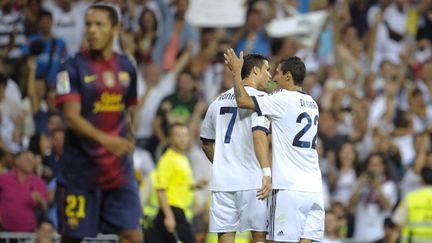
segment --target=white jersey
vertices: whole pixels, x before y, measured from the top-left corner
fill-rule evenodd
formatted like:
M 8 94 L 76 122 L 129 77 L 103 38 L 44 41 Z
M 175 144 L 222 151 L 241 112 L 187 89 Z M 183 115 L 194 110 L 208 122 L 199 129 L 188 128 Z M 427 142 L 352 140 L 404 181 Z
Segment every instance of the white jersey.
M 233 89 L 230 89 L 215 99 L 209 107 L 202 125 L 201 134 L 201 140 L 210 140 L 215 142 L 215 146 L 212 175 L 209 187 L 211 191 L 233 191 L 259 189 L 262 183 L 262 172 L 261 167 L 255 155 L 254 148 L 252 130 L 259 129 L 268 132 L 270 122 L 266 117 L 257 115 L 257 113 L 246 109 L 238 109 Z M 249 95 L 263 96 L 268 95 L 251 87 L 245 87 Z
M 322 192 L 322 184 L 317 152 L 315 148 L 317 137 L 319 113 L 318 106 L 311 96 L 299 91 L 280 90 L 273 94 L 268 96 L 256 96 L 252 97 L 256 105 L 256 110 L 259 115 L 268 115 L 272 121 L 272 181 L 274 189 L 285 189 L 294 191 L 315 192 Z

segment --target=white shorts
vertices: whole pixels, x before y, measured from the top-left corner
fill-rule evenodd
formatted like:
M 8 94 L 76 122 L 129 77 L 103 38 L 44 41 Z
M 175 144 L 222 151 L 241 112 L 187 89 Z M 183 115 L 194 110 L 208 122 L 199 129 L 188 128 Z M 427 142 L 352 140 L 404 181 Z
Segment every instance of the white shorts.
M 266 232 L 266 220 L 267 200 L 258 200 L 256 196 L 258 190 L 244 190 L 246 191 L 228 192 L 212 192 L 212 195 L 210 209 L 210 214 L 209 231 L 214 233 L 231 232 L 238 232 L 251 231 Z
M 268 199 L 268 210 L 267 208 L 268 218 L 267 239 L 272 241 L 291 242 L 298 242 L 301 238 L 319 242 L 323 241 L 324 233 L 324 219 L 325 213 L 323 203 L 322 193 L 291 191 L 287 190 L 273 189 Z

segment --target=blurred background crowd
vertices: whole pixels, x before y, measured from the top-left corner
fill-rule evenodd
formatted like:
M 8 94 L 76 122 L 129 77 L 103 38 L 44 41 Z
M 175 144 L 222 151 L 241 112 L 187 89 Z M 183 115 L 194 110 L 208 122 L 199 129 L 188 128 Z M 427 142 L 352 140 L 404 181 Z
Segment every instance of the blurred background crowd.
M 398 203 L 407 193 L 420 187 L 420 172 L 423 167 L 432 165 L 431 135 L 432 127 L 432 0 L 245 0 L 245 22 L 241 27 L 213 28 L 193 26 L 186 17 L 190 2 L 186 0 L 113 0 L 107 1 L 118 5 L 121 12 L 122 30 L 114 47 L 135 60 L 139 76 L 139 98 L 134 159 L 141 190 L 144 216 L 143 228 L 150 227 L 159 207 L 152 187 L 155 167 L 160 156 L 167 143 L 167 129 L 170 123 L 183 122 L 189 124 L 193 139 L 188 153 L 195 181 L 208 179 L 211 172 L 211 165 L 201 150 L 199 138 L 200 124 L 208 104 L 220 93 L 232 87 L 232 76 L 223 62 L 223 51 L 232 46 L 236 52 L 257 53 L 270 57 L 272 70 L 282 57 L 297 55 L 303 59 L 308 70 L 303 89 L 316 99 L 320 107 L 318 151 L 323 178 L 327 212 L 325 233 L 327 242 L 337 242 L 343 238 L 358 242 L 395 242 L 399 234 L 391 218 Z M 9 216 L 0 218 L 0 229 L 12 232 L 33 232 L 51 229 L 37 226 L 46 221 L 55 230 L 57 226 L 54 200 L 59 157 L 62 153 L 65 124 L 55 105 L 55 85 L 56 73 L 62 61 L 87 46 L 83 39 L 85 10 L 93 1 L 81 0 L 1 0 L 0 8 L 0 173 L 16 170 L 20 174 L 36 176 L 43 180 L 38 192 L 27 195 L 19 190 L 20 186 L 0 181 L 0 211 Z M 273 20 L 306 14 L 323 9 L 328 14 L 314 46 L 305 45 L 295 36 L 272 38 L 265 28 Z M 211 236 L 207 236 L 208 190 L 196 190 L 188 214 L 196 232 L 197 242 L 211 241 Z M 2 197 L 2 191 L 16 189 L 15 198 Z M 275 87 L 269 84 L 269 93 Z M 248 235 L 239 235 L 247 241 Z

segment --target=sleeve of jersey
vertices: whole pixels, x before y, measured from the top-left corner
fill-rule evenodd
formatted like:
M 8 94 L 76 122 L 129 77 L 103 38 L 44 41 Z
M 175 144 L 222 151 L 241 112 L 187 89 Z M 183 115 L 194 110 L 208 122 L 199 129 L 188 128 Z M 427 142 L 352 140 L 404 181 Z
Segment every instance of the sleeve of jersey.
M 202 123 L 200 137 L 201 141 L 206 142 L 215 142 L 215 133 L 214 118 L 212 110 L 212 106 L 210 106 L 208 110 Z
M 170 164 L 168 159 L 164 155 L 158 162 L 157 168 L 157 172 L 156 174 L 157 176 L 155 184 L 155 188 L 161 190 L 166 190 L 168 186 L 172 176 L 174 169 L 172 165 Z
M 131 68 L 130 75 L 130 84 L 128 88 L 127 95 L 127 105 L 129 106 L 133 106 L 137 104 L 138 103 L 137 94 L 137 75 L 135 66 L 129 61 L 130 64 L 132 69 Z M 123 78 L 127 78 L 125 77 L 120 77 Z
M 62 64 L 56 76 L 56 105 L 59 106 L 67 102 L 72 101 L 76 101 L 81 102 L 81 97 L 79 91 L 79 81 L 77 73 L 70 60 Z
M 288 107 L 287 108 L 287 104 L 284 104 L 282 99 L 280 99 L 281 93 L 276 93 L 276 94 L 265 96 L 252 96 L 253 101 L 255 105 L 255 109 L 259 117 L 260 116 L 268 116 L 276 118 L 278 118 L 282 117 Z
M 253 113 L 252 116 L 252 131 L 255 131 L 260 130 L 266 133 L 267 134 L 269 134 L 270 122 L 270 120 L 265 116 L 258 116 L 257 113 Z

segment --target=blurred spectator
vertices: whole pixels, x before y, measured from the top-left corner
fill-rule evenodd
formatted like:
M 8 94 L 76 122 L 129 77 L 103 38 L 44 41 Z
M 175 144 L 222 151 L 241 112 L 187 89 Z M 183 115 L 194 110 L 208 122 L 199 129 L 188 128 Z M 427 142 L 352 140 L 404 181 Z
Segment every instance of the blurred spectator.
M 328 172 L 329 176 L 330 186 L 333 192 L 332 202 L 333 201 L 341 202 L 344 206 L 348 206 L 349 199 L 352 191 L 356 183 L 356 176 L 355 167 L 357 164 L 357 157 L 355 148 L 353 143 L 346 142 L 342 146 L 338 153 L 337 160 L 327 160 L 329 164 L 329 168 Z
M 324 236 L 323 243 L 342 243 L 340 236 L 340 226 L 338 220 L 337 215 L 331 211 L 326 211 L 325 216 L 325 223 Z
M 138 19 L 138 23 L 139 29 L 135 34 L 135 40 L 137 47 L 134 55 L 138 65 L 142 63 L 149 64 L 152 60 L 152 52 L 155 44 L 158 37 L 158 22 L 155 14 L 151 9 L 144 8 L 141 14 Z
M 177 56 L 185 49 L 188 43 L 192 42 L 194 46 L 199 42 L 199 34 L 195 28 L 184 18 L 189 5 L 189 0 L 179 0 L 175 2 L 175 9 L 169 9 L 169 10 L 164 17 L 164 22 L 161 33 L 156 42 L 152 55 L 155 62 L 157 64 L 165 71 L 170 71 L 174 67 Z
M 432 240 L 432 229 L 430 226 L 432 223 L 432 206 L 430 203 L 432 199 L 432 192 L 431 188 L 432 184 L 432 168 L 426 166 L 421 169 L 421 182 L 422 186 L 417 190 L 409 193 L 407 195 L 401 202 L 392 217 L 393 222 L 400 227 L 402 227 L 401 238 L 401 243 L 410 242 L 424 242 Z
M 44 219 L 39 221 L 36 233 L 36 237 L 35 242 L 38 243 L 53 243 L 54 241 L 54 230 L 53 223 L 50 221 L 46 219 Z
M 54 107 L 50 106 L 47 102 L 47 92 L 55 92 L 52 90 L 47 91 L 48 86 L 44 78 L 39 77 L 35 76 L 36 74 L 36 64 L 34 58 L 29 58 L 28 62 L 29 72 L 28 82 L 27 89 L 27 97 L 24 101 L 30 106 L 36 132 L 48 132 L 48 120 L 50 116 L 50 113 L 56 110 L 49 109 Z
M 28 36 L 33 35 L 38 33 L 38 24 L 41 12 L 42 12 L 42 0 L 27 0 L 24 6 L 24 31 L 26 36 Z
M 245 26 L 240 29 L 240 30 L 235 32 L 231 43 L 237 55 L 242 51 L 246 54 L 255 53 L 267 56 L 270 54 L 270 50 L 269 41 L 264 30 L 264 17 L 261 12 L 255 9 L 249 9 L 247 13 Z
M 217 56 L 219 49 L 220 42 L 223 40 L 227 33 L 223 30 L 217 30 L 210 28 L 204 28 L 201 32 L 200 50 L 194 57 L 191 61 L 190 66 L 191 72 L 197 77 L 202 77 L 207 70 L 211 67 L 212 63 Z
M 42 161 L 42 177 L 47 184 L 53 179 L 57 178 L 59 171 L 59 166 L 56 160 L 52 151 L 52 143 L 50 139 L 46 134 L 42 133 L 35 133 L 30 139 L 28 148 L 38 159 Z
M 388 179 L 388 169 L 383 157 L 379 154 L 376 153 L 369 156 L 365 164 L 365 171 L 359 176 L 357 184 L 350 198 L 349 203 L 350 212 L 351 211 L 355 213 L 354 234 L 354 240 L 372 242 L 384 238 L 384 227 L 383 227 L 385 218 L 389 216 L 393 207 L 396 203 L 397 199 L 397 191 L 396 184 L 392 181 Z
M 79 51 L 83 39 L 84 29 L 84 15 L 88 6 L 86 2 L 82 1 L 56 0 L 47 0 L 44 4 L 45 8 L 50 11 L 53 17 L 53 23 L 52 34 L 57 37 L 64 40 L 66 44 L 66 48 L 70 56 L 74 54 Z
M 327 110 L 321 110 L 320 113 L 319 131 L 318 135 L 321 139 L 323 143 L 324 151 L 324 156 L 330 151 L 337 153 L 343 144 L 347 141 L 347 137 L 338 133 L 337 128 L 337 116 L 334 112 Z
M 161 148 L 163 148 L 167 145 L 168 127 L 172 124 L 179 122 L 191 125 L 193 115 L 195 108 L 198 103 L 198 98 L 195 92 L 195 79 L 189 71 L 182 71 L 179 75 L 175 93 L 164 98 L 161 102 L 153 122 L 153 127 L 155 134 L 159 141 Z
M 2 31 L 2 35 L 0 35 L 0 57 L 4 58 L 5 57 L 12 60 L 12 65 L 20 58 L 22 57 L 22 53 L 21 48 L 25 44 L 24 25 L 24 18 L 22 13 L 13 9 L 12 7 L 13 1 L 11 0 L 3 0 L 0 4 L 0 27 Z M 9 67 L 15 69 L 17 67 Z
M 53 88 L 55 80 L 55 77 L 61 62 L 66 58 L 67 54 L 65 43 L 63 40 L 54 36 L 51 31 L 53 22 L 53 16 L 49 11 L 41 10 L 38 23 L 38 33 L 33 35 L 29 36 L 28 40 L 28 44 L 24 47 L 24 53 L 25 53 L 31 56 L 35 56 L 36 60 L 36 77 L 43 80 L 47 83 L 49 87 Z M 43 46 L 40 51 L 40 53 L 33 53 L 37 50 L 33 47 L 38 44 Z
M 158 141 L 153 129 L 153 122 L 160 106 L 162 100 L 169 95 L 173 94 L 176 88 L 176 81 L 191 57 L 191 46 L 180 56 L 172 70 L 162 76 L 162 72 L 158 66 L 154 63 L 146 65 L 144 69 L 144 88 L 139 84 L 138 93 L 140 97 L 138 104 L 138 111 L 137 122 L 134 124 L 138 124 L 135 136 L 136 140 L 136 145 L 146 150 L 152 154 L 154 160 L 156 160 L 155 153 Z
M 44 214 L 47 209 L 47 192 L 45 183 L 42 179 L 34 174 L 36 159 L 32 152 L 26 151 L 17 155 L 15 161 L 15 168 L 11 171 L 0 175 L 0 221 L 4 231 L 15 232 L 34 232 L 37 227 L 37 219 L 35 210 L 39 208 Z

